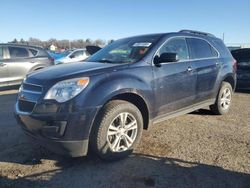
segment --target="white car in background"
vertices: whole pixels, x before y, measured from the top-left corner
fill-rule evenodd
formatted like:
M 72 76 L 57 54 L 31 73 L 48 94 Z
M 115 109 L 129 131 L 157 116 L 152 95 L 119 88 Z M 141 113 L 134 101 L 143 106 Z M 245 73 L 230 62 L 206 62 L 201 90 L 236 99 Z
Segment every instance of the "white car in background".
M 90 56 L 88 52 L 87 53 L 86 49 L 78 49 L 74 50 L 67 55 L 56 60 L 55 63 L 56 64 L 60 64 L 69 63 L 82 61 L 89 57 Z

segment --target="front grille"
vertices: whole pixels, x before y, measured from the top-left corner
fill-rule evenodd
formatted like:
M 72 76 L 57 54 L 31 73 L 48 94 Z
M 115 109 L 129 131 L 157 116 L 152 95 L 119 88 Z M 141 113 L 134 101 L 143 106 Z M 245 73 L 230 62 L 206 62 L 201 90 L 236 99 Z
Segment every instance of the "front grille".
M 31 113 L 32 112 L 34 108 L 36 103 L 34 102 L 27 101 L 21 100 L 20 100 L 18 102 L 18 107 L 20 111 L 25 112 Z
M 42 93 L 42 86 L 31 84 L 27 83 L 23 83 L 22 88 L 23 91 L 30 92 L 38 93 Z

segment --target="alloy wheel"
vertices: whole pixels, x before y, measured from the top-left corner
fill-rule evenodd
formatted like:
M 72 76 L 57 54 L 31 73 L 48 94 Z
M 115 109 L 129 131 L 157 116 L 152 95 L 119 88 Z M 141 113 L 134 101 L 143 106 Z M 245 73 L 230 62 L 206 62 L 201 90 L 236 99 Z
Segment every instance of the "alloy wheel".
M 231 101 L 231 96 L 232 98 L 231 92 L 229 88 L 225 88 L 223 92 L 222 93 L 220 101 L 220 104 L 223 109 L 226 110 L 229 108 Z
M 126 112 L 121 113 L 115 117 L 109 126 L 107 134 L 107 141 L 112 152 L 122 152 L 128 150 L 133 144 L 137 136 L 138 126 L 137 122 L 134 116 L 130 113 Z

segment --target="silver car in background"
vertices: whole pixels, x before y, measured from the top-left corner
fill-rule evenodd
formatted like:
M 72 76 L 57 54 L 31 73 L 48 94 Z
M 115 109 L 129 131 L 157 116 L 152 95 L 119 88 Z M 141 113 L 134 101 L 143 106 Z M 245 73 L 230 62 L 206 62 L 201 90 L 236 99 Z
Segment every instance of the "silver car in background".
M 0 44 L 0 87 L 9 86 L 20 85 L 22 81 L 28 73 L 53 65 L 54 65 L 54 59 L 50 57 L 50 55 L 44 49 L 40 47 L 24 45 L 10 44 Z

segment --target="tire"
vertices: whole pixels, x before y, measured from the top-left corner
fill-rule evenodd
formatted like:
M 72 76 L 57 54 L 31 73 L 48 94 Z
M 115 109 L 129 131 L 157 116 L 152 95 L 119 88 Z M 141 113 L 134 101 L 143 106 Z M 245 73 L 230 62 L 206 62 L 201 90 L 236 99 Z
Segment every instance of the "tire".
M 102 109 L 98 115 L 94 124 L 92 130 L 90 137 L 90 146 L 92 150 L 96 154 L 102 159 L 109 161 L 118 160 L 126 157 L 131 154 L 133 150 L 140 140 L 143 128 L 143 119 L 140 110 L 134 105 L 128 102 L 120 100 L 115 100 L 106 104 Z
M 228 113 L 229 110 L 231 105 L 233 92 L 231 84 L 230 84 L 227 82 L 222 82 L 222 84 L 218 94 L 216 100 L 215 104 L 214 104 L 210 106 L 210 110 L 215 114 L 218 115 L 222 115 Z

